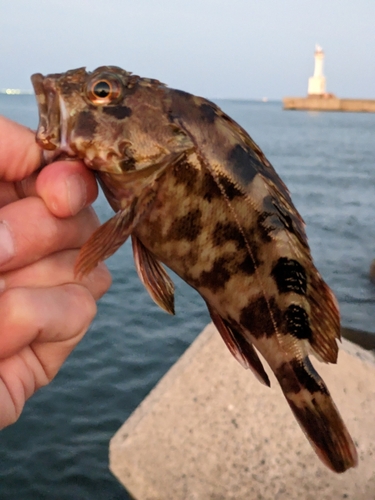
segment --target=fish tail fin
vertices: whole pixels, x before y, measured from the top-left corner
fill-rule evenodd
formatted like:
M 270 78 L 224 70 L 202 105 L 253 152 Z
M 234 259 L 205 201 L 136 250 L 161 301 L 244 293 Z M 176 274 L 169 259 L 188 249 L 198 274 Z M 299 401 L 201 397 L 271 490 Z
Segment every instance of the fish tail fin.
M 340 473 L 358 464 L 357 452 L 352 439 L 333 401 L 325 384 L 306 356 L 303 360 L 294 360 L 283 363 L 275 373 L 290 407 L 299 424 L 316 453 L 325 465 L 329 467 L 332 471 Z

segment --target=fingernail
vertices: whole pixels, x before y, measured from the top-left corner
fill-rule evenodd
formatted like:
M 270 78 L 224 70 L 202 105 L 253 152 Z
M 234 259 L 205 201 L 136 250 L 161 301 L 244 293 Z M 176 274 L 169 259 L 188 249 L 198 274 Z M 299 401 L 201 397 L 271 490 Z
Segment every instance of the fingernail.
M 85 206 L 87 198 L 87 193 L 86 184 L 80 174 L 73 174 L 66 180 L 68 197 L 68 202 L 70 210 L 72 215 L 76 214 Z
M 15 248 L 13 238 L 10 230 L 7 223 L 3 221 L 0 221 L 0 265 L 4 264 L 10 260 L 15 254 Z

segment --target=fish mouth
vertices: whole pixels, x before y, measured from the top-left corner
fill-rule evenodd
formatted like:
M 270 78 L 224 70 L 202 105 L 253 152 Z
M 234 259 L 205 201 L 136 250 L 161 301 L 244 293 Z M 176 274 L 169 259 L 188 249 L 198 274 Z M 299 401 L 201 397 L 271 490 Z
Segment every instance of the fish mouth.
M 59 159 L 74 159 L 78 157 L 69 145 L 68 130 L 68 120 L 69 116 L 65 103 L 58 90 L 55 79 L 49 78 L 39 73 L 32 75 L 31 80 L 35 91 L 39 114 L 39 123 L 36 135 L 36 141 L 43 150 L 44 163 L 48 164 Z

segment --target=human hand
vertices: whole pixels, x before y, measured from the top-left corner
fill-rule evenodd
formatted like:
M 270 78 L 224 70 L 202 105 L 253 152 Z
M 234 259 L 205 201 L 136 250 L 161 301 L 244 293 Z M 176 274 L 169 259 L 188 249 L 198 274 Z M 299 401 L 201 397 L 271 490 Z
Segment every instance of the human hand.
M 15 422 L 21 413 L 26 400 L 38 389 L 52 380 L 66 358 L 85 334 L 96 312 L 96 300 L 106 292 L 112 281 L 105 265 L 101 264 L 87 276 L 81 279 L 74 276 L 74 265 L 79 249 L 100 223 L 90 205 L 97 196 L 97 187 L 94 175 L 79 161 L 59 161 L 45 167 L 39 174 L 35 172 L 41 164 L 41 152 L 31 131 L 0 116 L 0 429 Z

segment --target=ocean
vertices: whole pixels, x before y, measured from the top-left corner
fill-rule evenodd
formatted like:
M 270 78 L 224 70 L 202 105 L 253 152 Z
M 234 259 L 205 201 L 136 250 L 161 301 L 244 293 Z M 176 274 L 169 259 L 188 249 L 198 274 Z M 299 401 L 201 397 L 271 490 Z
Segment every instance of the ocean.
M 130 246 L 126 243 L 107 263 L 113 275 L 113 287 L 99 302 L 98 313 L 88 333 L 49 386 L 42 389 L 28 402 L 18 422 L 0 432 L 0 500 L 126 500 L 130 498 L 108 470 L 108 444 L 111 437 L 162 376 L 184 351 L 210 320 L 203 301 L 196 292 L 171 273 L 176 285 L 176 316 L 172 317 L 160 310 L 151 300 L 136 275 Z M 294 203 L 306 222 L 309 241 L 317 268 L 334 291 L 339 301 L 343 326 L 375 332 L 375 286 L 368 278 L 370 264 L 375 257 L 375 114 L 302 112 L 282 111 L 281 102 L 269 102 L 216 100 L 223 110 L 240 123 L 260 146 L 290 190 Z M 37 110 L 33 95 L 0 96 L 0 113 L 33 128 L 37 127 Z M 101 194 L 94 205 L 102 221 L 111 217 L 111 210 Z

